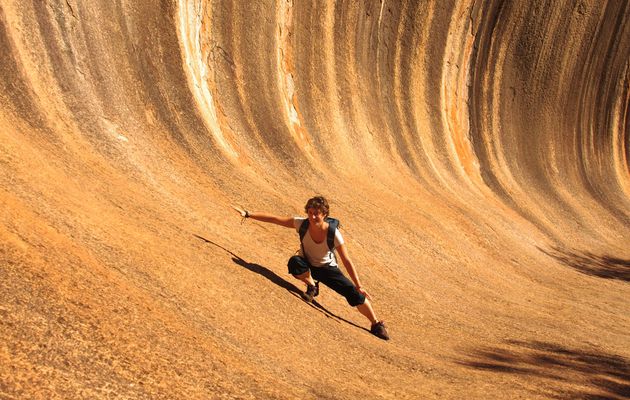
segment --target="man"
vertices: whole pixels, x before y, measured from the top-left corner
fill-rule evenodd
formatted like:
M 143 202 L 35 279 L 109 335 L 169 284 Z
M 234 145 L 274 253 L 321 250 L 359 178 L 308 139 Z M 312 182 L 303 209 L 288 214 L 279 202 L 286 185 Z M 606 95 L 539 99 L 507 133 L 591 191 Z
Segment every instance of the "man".
M 292 217 L 281 217 L 265 213 L 253 212 L 234 207 L 244 218 L 250 218 L 263 222 L 272 223 L 299 231 L 302 224 L 309 224 L 301 241 L 301 248 L 299 254 L 291 257 L 288 263 L 289 273 L 307 285 L 304 297 L 306 301 L 310 302 L 319 294 L 319 281 L 346 298 L 347 302 L 370 320 L 371 324 L 370 332 L 381 339 L 390 340 L 383 321 L 378 320 L 372 307 L 369 294 L 361 285 L 356 268 L 350 259 L 341 232 L 333 226 L 329 235 L 330 223 L 327 219 L 329 212 L 329 203 L 323 196 L 316 196 L 307 201 L 305 208 L 308 218 Z M 338 267 L 335 255 L 333 250 L 337 251 L 352 281 L 347 278 Z M 334 229 L 334 240 L 327 240 L 332 233 Z M 329 242 L 334 246 L 332 250 L 329 246 Z

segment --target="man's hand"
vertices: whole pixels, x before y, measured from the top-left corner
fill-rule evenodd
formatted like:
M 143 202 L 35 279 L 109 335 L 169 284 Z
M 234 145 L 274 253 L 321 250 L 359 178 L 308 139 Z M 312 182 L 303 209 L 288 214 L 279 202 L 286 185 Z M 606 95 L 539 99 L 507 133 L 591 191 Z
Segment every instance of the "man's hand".
M 357 290 L 367 298 L 370 300 L 371 300 L 371 296 L 369 294 L 365 289 L 361 287 L 357 287 Z
M 246 218 L 249 216 L 248 212 L 240 207 L 239 207 L 232 205 L 232 208 L 236 210 L 241 216 L 241 217 Z

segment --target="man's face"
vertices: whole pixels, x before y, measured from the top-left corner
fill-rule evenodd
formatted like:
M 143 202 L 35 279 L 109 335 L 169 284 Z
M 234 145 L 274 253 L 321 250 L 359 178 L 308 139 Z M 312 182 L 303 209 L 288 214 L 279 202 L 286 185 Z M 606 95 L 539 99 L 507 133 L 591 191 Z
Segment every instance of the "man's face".
M 311 222 L 317 225 L 321 225 L 323 223 L 326 216 L 318 209 L 312 207 L 308 209 L 308 217 Z

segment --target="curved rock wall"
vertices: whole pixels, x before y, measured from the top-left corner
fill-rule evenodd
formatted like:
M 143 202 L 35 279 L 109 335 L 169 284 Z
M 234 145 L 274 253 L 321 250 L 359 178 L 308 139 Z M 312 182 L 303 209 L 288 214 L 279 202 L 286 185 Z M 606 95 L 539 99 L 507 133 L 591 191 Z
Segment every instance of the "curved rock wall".
M 81 132 L 72 142 L 88 141 L 96 152 L 116 152 L 125 131 L 151 141 L 137 132 L 159 126 L 183 151 L 196 153 L 196 158 L 216 157 L 236 166 L 272 163 L 294 173 L 296 168 L 334 171 L 358 168 L 405 170 L 432 186 L 485 191 L 542 228 L 550 228 L 541 211 L 549 203 L 566 211 L 559 219 L 578 218 L 583 211 L 574 202 L 606 208 L 616 223 L 628 224 L 628 143 L 626 131 L 628 28 L 626 3 L 552 2 L 523 5 L 517 2 L 343 2 L 339 3 L 194 1 L 160 4 L 83 4 L 63 3 L 8 4 L 3 7 L 3 93 L 5 118 L 14 118 L 58 136 L 62 129 Z
M 236 397 L 391 398 L 531 396 L 620 394 L 619 386 L 601 384 L 603 378 L 627 386 L 628 372 L 612 373 L 628 360 L 628 280 L 630 221 L 630 63 L 630 3 L 623 1 L 450 1 L 299 1 L 295 0 L 7 1 L 0 4 L 0 179 L 1 297 L 0 397 L 125 397 L 204 398 L 221 392 Z M 283 270 L 296 237 L 276 227 L 250 222 L 241 225 L 230 204 L 287 215 L 300 214 L 304 200 L 316 192 L 329 196 L 378 313 L 390 323 L 395 340 L 386 348 L 358 328 L 366 322 L 330 293 L 321 308 L 305 307 L 295 295 L 302 289 Z M 551 386 L 510 373 L 521 368 L 555 381 Z M 550 374 L 549 365 L 564 365 L 567 372 Z M 542 357 L 554 360 L 549 364 L 529 362 Z M 604 377 L 589 376 L 588 370 L 599 370 Z

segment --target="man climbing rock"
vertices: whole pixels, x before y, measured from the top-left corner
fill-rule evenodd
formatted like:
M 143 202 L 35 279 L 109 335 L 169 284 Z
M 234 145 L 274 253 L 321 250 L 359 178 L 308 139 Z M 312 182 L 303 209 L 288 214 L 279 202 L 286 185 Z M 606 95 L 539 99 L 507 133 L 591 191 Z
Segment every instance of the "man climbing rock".
M 339 221 L 329 217 L 329 203 L 323 196 L 317 196 L 308 200 L 305 206 L 307 218 L 297 217 L 281 217 L 265 213 L 248 211 L 238 207 L 234 207 L 243 217 L 295 229 L 300 235 L 301 247 L 299 253 L 288 260 L 288 272 L 307 285 L 303 298 L 310 303 L 319 293 L 319 283 L 322 283 L 344 297 L 349 304 L 370 320 L 371 324 L 370 332 L 381 339 L 389 340 L 389 336 L 383 322 L 377 319 L 370 300 L 370 296 L 362 286 L 355 266 L 349 257 L 344 240 L 338 228 Z M 349 275 L 352 280 L 348 279 L 339 268 L 334 254 L 336 249 Z

